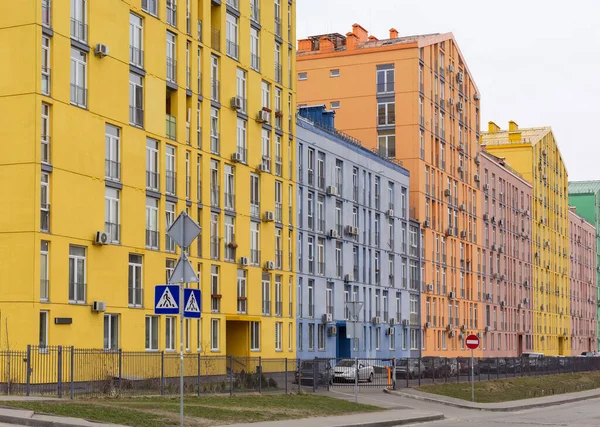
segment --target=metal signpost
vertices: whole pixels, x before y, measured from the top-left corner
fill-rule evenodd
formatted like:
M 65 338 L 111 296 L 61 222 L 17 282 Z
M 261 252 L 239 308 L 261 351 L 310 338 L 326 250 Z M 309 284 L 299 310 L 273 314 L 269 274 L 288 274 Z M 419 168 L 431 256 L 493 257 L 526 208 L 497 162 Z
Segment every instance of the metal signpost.
M 201 227 L 183 211 L 167 230 L 167 234 L 180 248 L 180 256 L 168 282 L 175 285 L 156 285 L 155 290 L 155 314 L 180 314 L 180 426 L 184 427 L 184 318 L 200 318 L 201 312 L 201 290 L 185 288 L 186 284 L 199 282 L 197 275 L 189 261 L 185 251 L 201 232 Z
M 469 349 L 471 349 L 471 375 L 472 395 L 472 400 L 474 403 L 474 350 L 478 348 L 480 344 L 480 341 L 477 335 L 470 334 L 472 335 L 467 336 L 466 340 L 466 344 Z
M 346 339 L 352 339 L 352 346 L 354 350 L 354 339 L 358 344 L 359 328 L 358 321 L 360 312 L 364 304 L 363 302 L 353 301 L 348 301 L 344 303 L 346 308 L 349 312 L 349 317 L 350 321 L 346 323 Z M 359 369 L 359 365 L 358 358 L 355 358 L 355 377 L 354 386 L 355 402 L 359 401 L 358 400 L 358 387 Z

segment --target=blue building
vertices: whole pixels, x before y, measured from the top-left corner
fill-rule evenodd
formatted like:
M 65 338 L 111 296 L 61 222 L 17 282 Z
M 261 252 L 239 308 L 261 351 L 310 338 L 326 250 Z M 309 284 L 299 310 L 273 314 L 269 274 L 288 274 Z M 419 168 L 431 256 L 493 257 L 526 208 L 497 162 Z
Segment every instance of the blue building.
M 418 357 L 420 353 L 421 230 L 418 222 L 409 220 L 409 172 L 397 162 L 383 157 L 361 146 L 359 141 L 334 130 L 334 112 L 325 110 L 325 106 L 300 107 L 297 128 L 298 263 L 297 358 L 334 357 Z M 364 303 L 355 327 L 345 302 L 356 301 Z M 354 339 L 347 338 L 350 331 L 358 331 Z

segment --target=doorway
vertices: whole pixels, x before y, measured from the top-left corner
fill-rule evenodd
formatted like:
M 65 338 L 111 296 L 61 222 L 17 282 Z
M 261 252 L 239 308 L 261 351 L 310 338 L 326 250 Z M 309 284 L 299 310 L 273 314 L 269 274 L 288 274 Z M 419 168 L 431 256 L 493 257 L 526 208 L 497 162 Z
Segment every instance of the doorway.
M 523 335 L 518 335 L 518 348 L 517 346 L 518 352 L 517 354 L 520 358 L 520 356 L 523 352 Z
M 351 358 L 351 340 L 347 338 L 346 331 L 346 326 L 339 326 L 338 328 L 336 348 L 336 358 L 340 359 L 347 358 Z

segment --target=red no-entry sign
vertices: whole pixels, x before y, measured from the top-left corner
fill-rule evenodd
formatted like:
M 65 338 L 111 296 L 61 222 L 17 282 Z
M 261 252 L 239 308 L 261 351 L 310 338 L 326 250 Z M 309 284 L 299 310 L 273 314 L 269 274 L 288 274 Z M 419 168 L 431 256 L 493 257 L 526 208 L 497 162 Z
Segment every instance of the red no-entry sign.
M 466 344 L 469 349 L 473 350 L 478 348 L 480 344 L 480 342 L 479 338 L 475 335 L 472 334 L 472 335 L 467 336 L 466 340 Z

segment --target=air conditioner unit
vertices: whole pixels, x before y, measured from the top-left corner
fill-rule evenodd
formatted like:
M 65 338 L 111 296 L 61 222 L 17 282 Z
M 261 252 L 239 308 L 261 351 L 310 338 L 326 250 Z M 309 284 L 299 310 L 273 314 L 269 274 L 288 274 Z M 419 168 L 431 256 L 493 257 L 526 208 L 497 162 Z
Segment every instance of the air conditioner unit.
M 388 328 L 386 332 L 387 334 L 388 335 L 392 335 L 392 337 L 395 333 L 395 329 L 393 327 L 389 327 L 391 328 Z
M 262 123 L 268 123 L 269 121 L 270 116 L 268 112 L 263 110 L 260 110 L 257 115 L 257 122 Z
M 322 322 L 325 323 L 332 322 L 333 318 L 332 314 L 326 313 L 322 315 Z
M 540 308 L 541 311 L 544 311 L 544 305 L 542 304 Z
M 545 336 L 541 336 L 540 340 L 541 338 L 541 341 L 545 341 Z
M 454 98 L 450 97 L 448 101 L 448 102 L 450 106 L 454 105 Z
M 491 218 L 492 223 L 496 223 L 496 218 L 497 217 L 493 216 Z
M 475 174 L 474 177 L 474 181 L 476 182 L 480 182 L 480 176 L 477 174 Z
M 504 222 L 504 221 L 503 219 L 499 219 L 498 224 L 500 225 L 498 226 L 503 226 Z
M 273 270 L 274 268 L 274 262 L 272 261 L 269 261 L 265 262 L 265 269 L 268 270 Z
M 507 275 L 503 274 L 500 276 L 500 280 L 502 281 L 505 281 L 506 280 L 506 276 Z
M 452 228 L 448 228 L 446 231 L 446 236 L 452 236 L 453 234 L 453 230 Z
M 102 312 L 106 311 L 106 302 L 96 301 L 94 301 L 92 305 L 92 311 L 97 312 Z
M 433 292 L 434 288 L 434 285 L 432 284 L 428 284 L 427 288 L 428 290 L 428 292 Z
M 528 304 L 529 303 L 529 299 L 528 298 L 524 298 L 524 304 Z
M 381 320 L 379 316 L 376 316 L 372 318 L 372 323 L 375 325 L 377 325 L 381 323 Z
M 389 320 L 389 325 L 391 326 L 395 326 L 396 324 L 396 318 L 392 317 Z
M 490 326 L 486 326 L 485 329 L 485 333 L 486 333 L 490 332 L 491 328 Z
M 231 156 L 231 160 L 234 162 L 238 162 L 236 163 L 242 162 L 242 154 L 240 153 L 234 152 Z
M 485 221 L 489 221 L 489 214 L 485 213 L 483 215 L 483 220 Z
M 431 326 L 431 322 L 425 322 L 424 327 L 426 329 L 430 328 Z
M 465 211 L 466 209 L 466 205 L 467 204 L 463 203 L 459 206 L 459 208 L 461 211 Z
M 483 189 L 484 191 L 488 191 L 489 189 L 489 184 L 484 184 Z
M 494 273 L 493 275 L 493 279 L 498 279 L 498 273 Z
M 475 93 L 473 97 L 475 101 L 476 100 L 480 100 L 480 95 L 479 93 Z
M 326 189 L 326 194 L 331 196 L 339 194 L 338 193 L 337 187 L 333 186 L 328 186 Z
M 425 220 L 423 224 L 423 227 L 426 228 L 430 227 L 430 222 L 429 220 Z
M 465 233 L 467 232 L 463 230 L 463 232 L 462 230 L 460 235 L 462 239 L 463 237 L 463 239 L 466 238 L 467 233 Z
M 523 304 L 521 302 L 520 304 L 519 302 L 518 307 L 519 310 L 523 308 Z
M 465 332 L 466 330 L 466 326 L 464 323 L 461 327 L 461 331 Z
M 445 189 L 444 191 L 444 195 L 447 196 L 451 196 L 451 190 L 449 189 Z
M 447 331 L 451 331 L 453 328 L 452 324 L 448 324 L 446 328 Z
M 106 232 L 98 231 L 96 234 L 94 242 L 94 244 L 99 245 L 105 245 L 109 243 L 109 238 L 107 233 Z
M 109 55 L 109 47 L 106 45 L 102 44 L 98 44 L 95 46 L 94 53 L 95 55 L 101 58 L 105 57 L 105 56 Z
M 240 257 L 240 265 L 243 266 L 247 266 L 249 265 L 249 261 L 248 257 Z
M 450 338 L 454 338 L 456 336 L 456 332 L 452 330 L 452 331 L 449 332 L 449 336 Z
M 257 168 L 258 172 L 268 172 L 269 170 L 267 165 L 261 163 Z
M 496 251 L 496 246 L 497 245 L 493 244 L 491 246 L 491 251 Z
M 504 253 L 504 248 L 503 246 L 499 246 L 498 251 L 500 253 Z
M 487 295 L 486 295 L 488 300 L 492 300 L 493 298 L 493 294 L 491 293 L 487 293 Z
M 480 332 L 478 332 L 477 335 L 477 337 L 481 339 L 482 337 L 483 339 L 483 334 Z
M 448 72 L 450 73 L 454 72 L 454 65 L 452 64 L 451 63 L 448 67 Z
M 232 109 L 238 110 L 242 109 L 243 105 L 243 100 L 239 97 L 235 96 L 231 98 L 230 105 Z
M 547 155 L 547 150 L 545 149 L 542 150 L 542 155 L 545 156 Z
M 564 311 L 561 310 L 560 313 L 561 316 L 564 315 Z
M 345 227 L 345 230 L 346 234 L 353 235 L 355 236 L 358 235 L 358 228 L 350 225 L 349 225 Z
M 402 320 L 402 324 L 405 328 L 406 327 L 410 326 L 410 322 L 409 319 L 404 319 Z
M 263 218 L 265 222 L 270 222 L 274 221 L 275 217 L 275 215 L 273 211 L 266 211 L 264 214 L 264 218 Z
M 448 296 L 451 300 L 452 299 L 456 298 L 456 293 L 452 291 L 450 292 L 449 292 Z
M 459 166 L 458 168 L 458 172 L 461 173 L 463 173 L 464 170 L 463 167 Z
M 460 340 L 464 340 L 465 336 L 466 335 L 462 333 L 461 334 L 460 333 L 458 337 L 459 339 Z
M 460 83 L 464 82 L 463 81 L 464 75 L 462 71 L 459 71 L 457 75 L 457 81 Z
M 327 331 L 329 336 L 336 336 L 337 334 L 337 327 L 335 326 L 330 326 Z
M 506 307 L 506 303 L 505 301 L 501 301 L 500 305 L 502 307 L 500 308 L 504 308 Z
M 460 112 L 461 111 L 464 109 L 464 103 L 461 101 L 460 100 L 457 104 L 457 108 Z
M 333 229 L 330 229 L 328 233 L 328 237 L 331 238 L 335 238 L 335 239 L 339 238 L 339 234 L 338 234 L 337 230 Z
M 354 275 L 353 273 L 349 273 L 344 276 L 344 281 L 347 282 L 354 282 L 355 280 Z
M 394 211 L 393 209 L 389 209 L 386 211 L 386 215 L 389 217 L 393 217 L 394 215 Z

